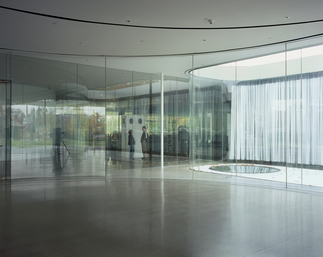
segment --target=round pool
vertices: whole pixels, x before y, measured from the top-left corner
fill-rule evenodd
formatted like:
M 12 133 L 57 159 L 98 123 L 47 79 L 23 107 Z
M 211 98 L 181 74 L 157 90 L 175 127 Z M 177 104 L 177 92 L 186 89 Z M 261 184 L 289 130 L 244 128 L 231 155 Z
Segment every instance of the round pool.
M 270 167 L 257 165 L 249 164 L 224 164 L 226 165 L 220 164 L 222 165 L 215 165 L 210 167 L 210 169 L 216 171 L 220 172 L 235 173 L 257 174 L 264 173 L 272 173 L 281 171 L 279 169 Z

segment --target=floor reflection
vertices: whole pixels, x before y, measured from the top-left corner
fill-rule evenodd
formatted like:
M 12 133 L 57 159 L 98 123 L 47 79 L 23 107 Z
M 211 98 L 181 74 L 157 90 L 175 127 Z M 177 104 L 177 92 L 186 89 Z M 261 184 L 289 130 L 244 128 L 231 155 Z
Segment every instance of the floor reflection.
M 118 176 L 122 176 L 122 170 L 129 170 L 146 168 L 151 167 L 160 167 L 161 161 L 160 156 L 156 155 L 152 155 L 150 159 L 142 160 L 141 155 L 137 155 L 133 161 L 129 159 L 128 152 L 106 151 L 104 149 L 92 148 L 89 147 L 84 149 L 74 148 L 71 146 L 67 146 L 71 154 L 62 145 L 59 147 L 20 148 L 12 148 L 12 178 L 47 177 L 72 176 L 106 176 L 108 171 L 109 175 Z M 164 164 L 167 165 L 188 164 L 188 158 L 180 157 L 164 157 Z

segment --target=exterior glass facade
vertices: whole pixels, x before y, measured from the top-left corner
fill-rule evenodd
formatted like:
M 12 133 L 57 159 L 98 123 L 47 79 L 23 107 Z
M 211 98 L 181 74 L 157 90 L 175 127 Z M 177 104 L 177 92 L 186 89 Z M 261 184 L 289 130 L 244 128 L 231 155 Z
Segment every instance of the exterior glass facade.
M 10 71 L 7 76 L 12 80 L 11 115 L 6 116 L 12 122 L 11 127 L 11 178 L 39 178 L 74 176 L 100 176 L 108 178 L 140 177 L 163 178 L 163 172 L 149 173 L 139 172 L 128 172 L 132 170 L 141 170 L 146 167 L 161 167 L 162 160 L 165 166 L 185 164 L 189 167 L 189 78 L 163 77 L 164 90 L 161 94 L 162 74 L 152 74 L 108 68 L 109 60 L 105 58 L 90 58 L 91 65 L 81 63 L 78 59 L 73 62 L 58 61 L 37 56 L 23 56 L 19 54 L 2 53 L 3 65 L 7 65 L 5 60 L 10 60 Z M 161 161 L 161 95 L 164 101 L 164 128 L 163 139 L 164 157 Z M 129 131 L 131 131 L 135 142 L 134 146 L 129 146 Z M 143 126 L 146 127 L 147 136 L 142 143 Z M 191 177 L 189 168 L 187 177 Z M 135 150 L 130 154 L 130 148 Z
M 314 47 L 300 48 L 297 42 L 289 44 L 272 46 L 259 49 L 259 57 L 196 70 L 191 64 L 191 71 L 180 77 L 115 69 L 111 58 L 99 57 L 70 58 L 66 60 L 61 56 L 25 55 L 21 53 L 0 52 L 1 63 L 1 159 L 1 179 L 91 176 L 99 176 L 105 178 L 174 178 L 204 180 L 213 180 L 215 173 L 278 181 L 288 183 L 323 186 L 322 139 L 320 131 L 322 124 L 323 49 L 317 40 Z M 201 66 L 201 56 L 185 56 L 183 61 Z M 177 173 L 176 168 L 179 164 L 187 167 L 187 173 Z M 172 173 L 163 173 L 162 165 L 175 167 Z M 276 172 L 257 172 L 259 165 L 265 165 L 264 170 L 272 170 Z M 129 146 L 129 130 L 136 144 Z M 147 136 L 142 144 L 143 126 L 146 127 Z M 146 172 L 145 167 L 155 167 L 157 172 Z M 220 55 L 210 54 L 209 58 L 220 58 Z M 247 168 L 248 164 L 257 168 Z
M 295 44 L 284 45 L 278 53 L 207 68 L 195 71 L 198 75 L 193 87 L 195 92 L 192 108 L 199 128 L 192 137 L 197 149 L 191 164 L 194 170 L 223 174 L 228 174 L 253 178 L 277 181 L 288 184 L 290 183 L 317 186 L 323 186 L 322 159 L 321 121 L 322 117 L 322 74 L 323 46 L 319 45 L 295 50 Z M 208 87 L 201 77 L 218 80 L 212 85 L 212 89 L 219 88 L 219 98 L 212 98 L 211 92 L 205 93 Z M 258 172 L 245 172 L 247 166 L 257 168 Z M 222 150 L 222 155 L 215 155 L 214 146 Z M 280 170 L 275 172 L 262 172 L 270 167 Z M 209 117 L 217 121 L 218 126 L 212 123 Z

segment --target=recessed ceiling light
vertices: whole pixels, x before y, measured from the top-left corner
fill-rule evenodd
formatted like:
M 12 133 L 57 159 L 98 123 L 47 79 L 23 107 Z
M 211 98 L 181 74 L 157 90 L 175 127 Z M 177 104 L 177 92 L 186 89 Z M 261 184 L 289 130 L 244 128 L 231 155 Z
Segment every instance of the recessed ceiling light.
M 291 17 L 287 16 L 284 16 L 284 19 L 289 19 Z
M 208 24 L 213 24 L 214 22 L 214 20 L 213 19 L 205 18 L 204 20 L 208 21 L 210 23 Z
M 127 20 L 127 22 L 130 22 L 130 20 Z
M 203 39 L 203 41 L 206 41 L 206 39 Z

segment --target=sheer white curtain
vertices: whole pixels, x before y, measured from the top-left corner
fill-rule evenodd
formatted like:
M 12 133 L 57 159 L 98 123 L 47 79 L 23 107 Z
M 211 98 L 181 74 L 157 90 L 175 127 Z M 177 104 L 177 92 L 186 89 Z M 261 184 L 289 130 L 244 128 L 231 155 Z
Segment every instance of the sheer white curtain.
M 261 161 L 282 162 L 286 162 L 286 153 L 288 163 L 299 163 L 317 165 L 323 165 L 323 133 L 320 132 L 323 128 L 323 72 L 299 75 L 287 76 L 287 89 L 285 85 L 285 77 L 240 82 L 238 85 L 233 87 L 232 95 L 231 124 L 231 132 L 230 159 L 244 160 L 249 161 Z

